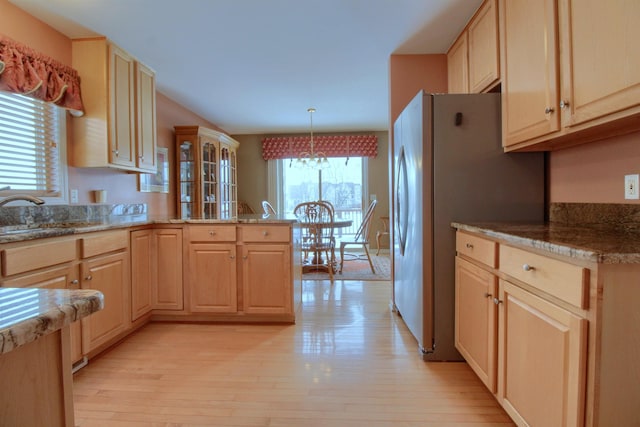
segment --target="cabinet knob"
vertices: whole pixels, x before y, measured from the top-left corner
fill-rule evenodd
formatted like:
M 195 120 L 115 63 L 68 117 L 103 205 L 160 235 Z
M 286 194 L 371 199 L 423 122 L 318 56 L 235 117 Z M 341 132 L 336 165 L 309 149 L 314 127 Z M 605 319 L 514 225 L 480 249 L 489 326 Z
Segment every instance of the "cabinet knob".
M 473 249 L 473 244 L 467 243 L 465 244 L 466 248 Z
M 244 255 L 243 258 L 244 260 L 248 259 L 248 256 Z
M 266 236 L 264 237 L 268 236 L 269 232 L 268 234 L 268 231 L 263 231 L 263 236 Z
M 230 258 L 231 259 L 235 259 L 235 255 L 231 255 Z
M 546 107 L 548 108 L 545 108 L 545 114 L 549 114 L 554 112 L 555 111 L 554 108 L 550 107 Z
M 144 161 L 144 156 L 142 155 L 138 157 L 140 158 L 139 159 L 142 161 Z
M 527 264 L 524 264 L 522 267 L 524 271 L 531 271 L 536 269 L 534 267 Z
M 90 275 L 89 275 L 85 277 L 85 280 L 89 281 L 92 280 L 92 276 Z
M 114 150 L 111 152 L 113 152 L 115 156 L 119 156 L 119 150 Z
M 497 299 L 499 298 L 494 298 L 493 301 L 495 305 L 498 305 L 502 303 L 504 301 Z
M 561 109 L 565 109 L 565 108 L 569 107 L 570 104 L 569 101 L 562 100 L 560 103 L 560 107 Z
M 70 282 L 70 283 L 74 285 L 78 284 L 79 282 L 79 280 L 77 279 L 75 279 Z
M 492 296 L 492 294 L 485 292 L 484 295 L 485 298 L 491 298 Z
M 209 234 L 210 236 L 214 236 L 216 234 L 215 231 L 209 231 Z

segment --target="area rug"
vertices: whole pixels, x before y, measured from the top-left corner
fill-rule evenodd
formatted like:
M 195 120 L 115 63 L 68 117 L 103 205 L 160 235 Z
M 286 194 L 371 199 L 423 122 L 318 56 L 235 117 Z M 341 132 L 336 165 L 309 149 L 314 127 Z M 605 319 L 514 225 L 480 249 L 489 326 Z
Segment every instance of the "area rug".
M 382 254 L 378 256 L 371 254 L 371 258 L 377 274 L 373 274 L 367 260 L 345 261 L 342 274 L 334 273 L 334 280 L 350 280 L 373 281 L 388 281 L 391 279 L 390 258 L 388 254 Z M 329 280 L 329 273 L 318 272 L 310 272 L 302 275 L 303 280 Z

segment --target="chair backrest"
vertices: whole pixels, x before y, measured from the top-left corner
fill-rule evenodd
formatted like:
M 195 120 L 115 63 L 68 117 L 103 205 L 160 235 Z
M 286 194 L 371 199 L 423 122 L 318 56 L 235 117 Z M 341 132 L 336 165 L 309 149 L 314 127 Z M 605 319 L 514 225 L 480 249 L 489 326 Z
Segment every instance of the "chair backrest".
M 363 216 L 363 220 L 358 229 L 355 236 L 355 241 L 358 242 L 368 243 L 370 226 L 377 203 L 377 200 L 373 200 L 368 207 Z
M 269 202 L 265 200 L 266 201 L 262 201 L 262 206 L 265 214 L 268 215 L 276 215 L 277 213 L 275 209 L 273 207 Z
M 335 220 L 335 210 L 334 205 L 330 202 L 326 200 L 317 200 L 320 202 L 325 204 L 329 206 L 334 217 Z
M 333 221 L 334 223 L 333 211 L 329 205 L 323 202 L 304 202 L 297 205 L 294 209 L 294 214 L 297 218 L 298 222 L 302 225 L 301 230 L 303 241 L 316 242 L 324 244 L 328 244 L 333 238 Z

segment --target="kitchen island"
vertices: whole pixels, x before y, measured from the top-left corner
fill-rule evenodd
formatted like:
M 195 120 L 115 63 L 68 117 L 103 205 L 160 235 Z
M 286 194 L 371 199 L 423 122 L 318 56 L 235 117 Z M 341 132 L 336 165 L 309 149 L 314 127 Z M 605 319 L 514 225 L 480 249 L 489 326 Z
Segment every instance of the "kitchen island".
M 74 426 L 69 335 L 70 324 L 104 308 L 102 293 L 91 290 L 68 290 L 25 288 L 0 288 L 0 385 L 0 426 Z

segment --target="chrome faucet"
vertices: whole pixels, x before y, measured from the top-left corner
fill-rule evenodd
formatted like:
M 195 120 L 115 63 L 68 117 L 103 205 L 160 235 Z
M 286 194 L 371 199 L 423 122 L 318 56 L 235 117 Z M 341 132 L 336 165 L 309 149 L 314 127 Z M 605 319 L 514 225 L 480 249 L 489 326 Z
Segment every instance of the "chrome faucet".
M 15 201 L 21 200 L 28 201 L 36 205 L 41 205 L 45 203 L 45 201 L 39 198 L 29 195 L 24 195 L 16 194 L 18 195 L 13 195 L 5 197 L 4 199 L 0 200 L 0 207 L 1 207 L 10 202 Z

